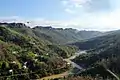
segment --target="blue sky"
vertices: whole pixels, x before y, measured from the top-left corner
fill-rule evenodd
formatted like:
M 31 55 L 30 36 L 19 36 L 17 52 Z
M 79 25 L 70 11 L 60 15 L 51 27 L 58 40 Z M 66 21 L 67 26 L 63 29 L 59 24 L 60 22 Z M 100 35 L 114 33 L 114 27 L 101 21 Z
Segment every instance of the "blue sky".
M 18 16 L 28 18 L 33 18 L 40 17 L 51 18 L 49 19 L 56 17 L 56 13 L 62 14 L 62 7 L 60 7 L 60 5 L 58 1 L 56 0 L 48 1 L 50 0 L 1 0 L 0 6 L 0 10 L 1 10 L 0 16 Z
M 120 0 L 1 0 L 0 5 L 0 21 L 9 22 L 22 22 L 26 23 L 28 21 L 30 22 L 29 26 L 41 25 L 45 26 L 47 25 L 51 25 L 55 27 L 60 27 L 64 28 L 69 27 L 75 28 L 81 30 L 81 29 L 94 30 L 109 30 L 120 29 L 119 27 L 120 25 L 119 21 L 120 21 Z
M 50 19 L 55 20 L 53 19 L 57 20 L 64 19 L 68 19 L 72 17 L 72 16 L 67 14 L 67 13 L 64 12 L 64 5 L 63 7 L 60 0 L 1 0 L 0 7 L 1 12 L 0 15 L 1 17 L 5 16 L 3 17 L 10 16 L 17 16 L 30 19 L 35 18 L 43 18 Z

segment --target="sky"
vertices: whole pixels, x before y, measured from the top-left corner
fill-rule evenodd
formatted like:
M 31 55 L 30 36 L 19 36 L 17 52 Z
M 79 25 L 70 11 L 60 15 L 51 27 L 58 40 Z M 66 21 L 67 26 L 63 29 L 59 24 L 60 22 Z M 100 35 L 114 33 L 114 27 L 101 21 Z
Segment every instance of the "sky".
M 107 31 L 120 29 L 120 0 L 1 0 L 0 5 L 0 22 L 20 22 L 25 23 L 30 22 L 28 25 L 32 27 L 37 25 L 44 26 L 49 26 L 67 28 L 74 28 L 80 30 L 90 30 Z

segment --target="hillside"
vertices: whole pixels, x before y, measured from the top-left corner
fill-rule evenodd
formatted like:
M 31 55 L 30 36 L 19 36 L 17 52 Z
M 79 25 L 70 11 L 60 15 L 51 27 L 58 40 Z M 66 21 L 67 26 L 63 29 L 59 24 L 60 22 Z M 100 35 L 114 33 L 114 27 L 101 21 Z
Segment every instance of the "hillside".
M 120 35 L 120 31 L 118 29 L 117 31 L 107 32 L 107 35 L 105 32 L 105 35 L 98 37 L 89 39 L 85 41 L 79 42 L 77 42 L 70 45 L 75 45 L 79 47 L 79 48 L 84 50 L 95 49 L 96 50 L 101 48 L 102 49 L 105 47 L 109 47 L 114 46 L 120 43 L 119 41 L 120 37 L 119 39 Z
M 52 28 L 51 26 L 45 27 L 39 26 L 37 26 L 33 28 L 35 33 L 37 33 L 35 34 L 39 36 L 41 33 L 47 36 L 49 36 L 49 40 L 51 38 L 53 42 L 55 42 L 59 44 L 63 44 L 75 42 L 82 40 L 89 39 L 95 37 L 100 36 L 104 33 L 96 31 L 79 31 L 75 29 L 69 28 L 64 29 L 60 28 Z
M 76 50 L 76 48 L 71 46 L 54 45 L 48 41 L 46 40 L 44 40 L 35 36 L 26 35 L 16 31 L 9 27 L 9 28 L 5 26 L 0 26 L 0 73 L 0 78 L 1 80 L 6 79 L 12 79 L 10 80 L 17 79 L 35 79 L 50 75 L 55 74 L 57 74 L 65 71 L 69 69 L 70 68 L 63 59 L 64 58 L 66 58 L 74 54 Z M 10 76 L 11 74 L 15 76 L 7 77 L 5 76 Z M 25 75 L 23 74 L 27 74 L 27 76 Z M 23 75 L 20 75 L 21 74 Z
M 50 26 L 45 27 L 39 26 L 37 26 L 33 28 L 31 28 L 22 23 L 0 23 L 0 75 L 0 79 L 29 79 L 38 79 L 47 76 L 58 74 L 67 71 L 71 69 L 71 65 L 67 64 L 67 62 L 63 60 L 73 55 L 78 50 L 77 47 L 82 50 L 87 50 L 88 54 L 83 54 L 72 60 L 81 66 L 85 68 L 85 71 L 80 71 L 80 73 L 78 74 L 73 74 L 77 76 L 66 77 L 65 80 L 70 79 L 68 80 L 77 79 L 86 79 L 94 80 L 94 78 L 100 78 L 96 77 L 98 73 L 100 77 L 104 78 L 108 77 L 109 75 L 110 79 L 114 77 L 105 70 L 109 69 L 119 75 L 119 63 L 118 63 L 120 55 L 119 54 L 120 50 L 119 48 L 120 41 L 119 43 L 120 32 L 119 30 L 105 33 L 103 33 L 96 31 L 77 31 L 76 29 L 68 28 L 64 29 L 60 28 L 53 28 Z M 7 75 L 11 77 L 6 78 Z M 12 72 L 8 71 L 12 70 Z M 9 75 L 13 75 L 15 76 L 11 76 Z M 20 76 L 18 75 L 23 74 Z M 114 65 L 116 66 L 111 66 Z
M 88 54 L 81 55 L 79 56 L 75 59 L 73 61 L 77 63 L 87 69 L 87 70 L 84 71 L 79 74 L 88 75 L 96 76 L 98 73 L 98 75 L 103 77 L 106 78 L 109 76 L 109 77 L 113 78 L 113 76 L 109 74 L 110 73 L 106 70 L 108 69 L 112 71 L 114 73 L 119 76 L 120 74 L 120 70 L 119 65 L 120 65 L 119 61 L 120 57 L 120 32 L 118 29 L 117 31 L 113 31 L 106 35 L 99 37 L 95 37 L 97 38 L 90 39 L 87 41 L 74 43 L 71 45 L 75 45 L 77 46 L 81 49 L 83 50 L 87 50 Z
M 88 39 L 99 36 L 103 35 L 103 33 L 98 31 L 84 31 L 86 30 L 82 31 L 79 31 L 75 29 L 69 28 L 64 28 L 66 29 L 60 28 L 54 28 L 50 26 L 43 26 L 45 27 L 41 26 L 36 26 L 33 28 L 29 28 L 31 27 L 24 25 L 26 24 L 20 23 L 0 23 L 1 27 L 2 26 L 8 27 L 14 30 L 23 34 L 28 35 L 34 37 L 35 37 L 35 36 L 44 40 L 46 40 L 52 43 L 63 44 L 65 44 L 79 41 Z

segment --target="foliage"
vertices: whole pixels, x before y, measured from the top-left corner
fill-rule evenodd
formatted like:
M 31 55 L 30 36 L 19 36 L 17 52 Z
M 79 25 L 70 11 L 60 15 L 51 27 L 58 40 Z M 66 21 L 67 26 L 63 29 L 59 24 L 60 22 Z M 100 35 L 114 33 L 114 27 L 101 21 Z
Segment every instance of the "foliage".
M 119 76 L 120 72 L 120 67 L 119 69 L 120 62 L 119 64 L 120 54 L 120 31 L 115 31 L 113 32 L 108 34 L 100 37 L 94 38 L 84 42 L 78 42 L 72 45 L 76 45 L 79 46 L 80 49 L 87 49 L 88 54 L 81 55 L 79 56 L 75 59 L 73 61 L 77 63 L 87 69 L 81 73 L 79 74 L 82 74 L 96 76 L 96 74 L 98 74 L 103 77 L 107 77 L 106 78 L 108 77 L 112 79 L 114 77 L 108 73 L 107 69 L 111 70 L 114 73 Z M 104 67 L 101 69 L 98 67 L 100 66 Z
M 64 45 L 65 46 L 55 44 L 53 45 L 50 40 L 46 40 L 43 38 L 39 38 L 38 36 L 27 33 L 22 34 L 20 30 L 21 30 L 22 27 L 16 28 L 18 27 L 1 27 L 0 25 L 0 76 L 11 76 L 13 73 L 14 77 L 7 77 L 8 80 L 9 79 L 13 80 L 13 78 L 16 79 L 24 80 L 27 79 L 35 79 L 50 75 L 55 74 L 57 74 L 65 71 L 69 69 L 69 66 L 66 66 L 66 62 L 62 59 L 68 57 L 76 51 L 75 47 L 68 46 Z M 26 27 L 23 29 L 27 29 L 31 30 L 33 29 L 27 28 Z M 27 76 L 23 75 L 21 75 L 26 73 L 28 73 Z M 2 80 L 2 79 L 6 79 L 5 77 L 1 77 L 3 78 L 0 78 Z M 12 70 L 12 74 L 8 71 L 11 70 Z M 53 46 L 55 46 L 51 48 L 49 45 Z M 18 74 L 20 75 L 17 75 Z

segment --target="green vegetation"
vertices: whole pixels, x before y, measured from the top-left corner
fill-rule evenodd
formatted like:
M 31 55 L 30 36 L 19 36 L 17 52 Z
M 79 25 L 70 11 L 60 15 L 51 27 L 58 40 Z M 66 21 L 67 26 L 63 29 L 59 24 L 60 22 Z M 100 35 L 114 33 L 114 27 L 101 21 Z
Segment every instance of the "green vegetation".
M 75 59 L 73 61 L 77 63 L 86 69 L 84 70 L 86 71 L 81 71 L 79 75 L 89 75 L 94 76 L 94 77 L 98 75 L 104 78 L 104 79 L 106 78 L 110 78 L 110 80 L 113 80 L 114 76 L 109 72 L 109 70 L 111 71 L 119 77 L 120 73 L 120 67 L 119 69 L 120 62 L 119 64 L 120 56 L 120 31 L 113 31 L 115 32 L 110 32 L 109 34 L 99 37 L 91 39 L 87 41 L 79 43 L 80 42 L 78 42 L 72 45 L 80 46 L 79 47 L 79 48 L 84 50 L 84 49 L 88 50 L 88 54 L 81 55 L 79 56 Z
M 11 29 L 16 31 L 25 35 L 28 35 L 33 37 L 37 37 L 41 39 L 46 41 L 51 42 L 54 44 L 54 43 L 61 44 L 66 44 L 74 42 L 83 40 L 88 39 L 99 36 L 103 35 L 103 33 L 96 31 L 79 31 L 75 29 L 69 28 L 64 29 L 60 28 L 53 28 L 50 26 L 41 27 L 43 26 L 37 26 L 33 28 L 31 28 L 22 23 L 0 23 L 1 26 L 5 26 L 11 28 Z
M 37 27 L 33 28 L 34 33 L 38 36 L 41 37 L 40 33 L 41 34 L 45 36 L 45 38 L 46 38 L 54 43 L 61 44 L 71 43 L 74 42 L 78 41 L 92 38 L 98 36 L 102 35 L 102 33 L 101 32 L 93 31 L 79 31 L 75 29 L 69 28 L 64 29 L 60 28 L 52 28 L 51 26 L 49 27 L 50 26 L 46 27 L 36 26 Z
M 87 54 L 82 54 L 76 57 L 73 61 L 85 69 L 79 71 L 78 69 L 72 72 L 75 72 L 67 77 L 66 77 L 58 79 L 59 80 L 96 80 L 94 79 L 101 80 L 107 80 L 105 79 L 113 80 L 115 79 L 115 75 L 120 76 L 120 66 L 119 68 L 120 62 L 119 63 L 120 57 L 120 31 L 114 31 L 106 33 L 103 34 L 103 33 L 95 31 L 78 31 L 74 29 L 69 28 L 65 29 L 59 28 L 52 28 L 51 26 L 45 27 L 37 26 L 33 28 L 30 28 L 24 24 L 20 23 L 1 23 L 0 26 L 0 80 L 21 80 L 38 79 L 43 77 L 52 75 L 57 74 L 68 71 L 71 67 L 72 66 L 68 65 L 66 61 L 63 59 L 68 58 L 73 55 L 78 49 L 78 48 L 82 50 L 87 50 Z
M 63 45 L 59 45 L 51 43 L 51 41 L 47 40 L 46 40 L 43 38 L 38 37 L 34 35 L 32 36 L 31 34 L 27 33 L 22 34 L 21 30 L 21 26 L 20 28 L 14 27 L 0 26 L 0 80 L 12 80 L 17 79 L 21 80 L 32 79 L 37 79 L 42 77 L 47 76 L 54 74 L 58 74 L 66 71 L 70 68 L 63 59 L 63 58 L 67 58 L 74 54 L 75 53 L 77 49 L 75 47 Z M 33 29 L 27 28 L 25 28 L 31 30 Z

